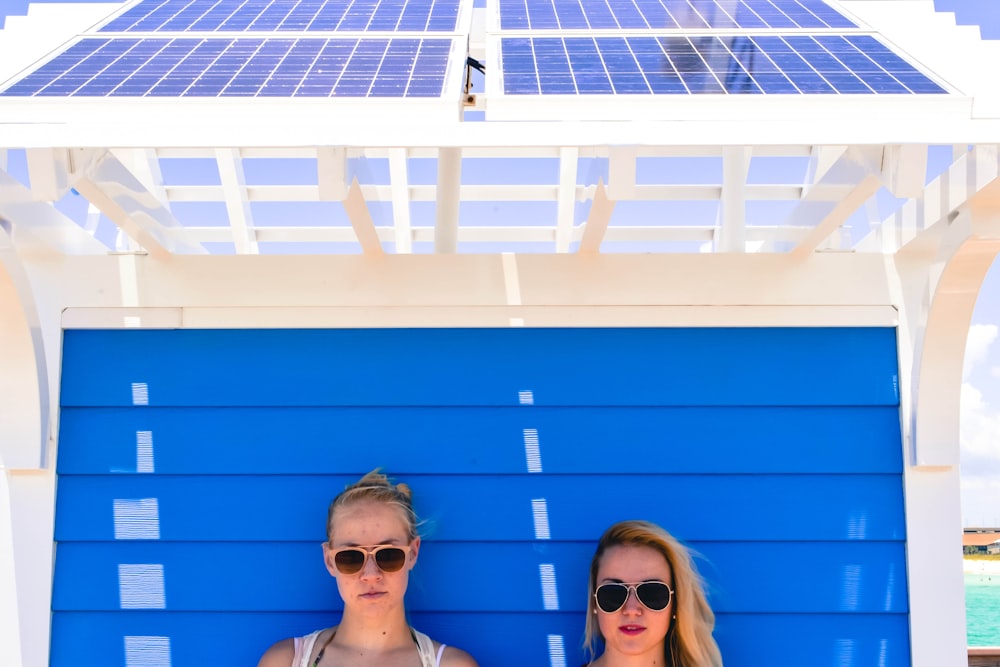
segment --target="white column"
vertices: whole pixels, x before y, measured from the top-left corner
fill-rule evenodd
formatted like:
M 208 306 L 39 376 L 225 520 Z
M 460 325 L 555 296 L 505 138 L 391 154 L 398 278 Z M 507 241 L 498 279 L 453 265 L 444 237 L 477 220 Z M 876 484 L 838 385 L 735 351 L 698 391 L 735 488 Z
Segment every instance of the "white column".
M 9 522 L 11 539 L 7 542 L 6 535 L 0 534 L 0 552 L 6 550 L 9 554 L 0 554 L 0 591 L 4 590 L 11 575 L 16 585 L 16 597 L 0 593 L 0 664 L 7 666 L 44 667 L 49 664 L 52 589 L 55 474 L 50 470 L 12 471 L 0 470 L 0 506 L 5 495 L 10 502 L 9 517 L 5 518 L 0 510 L 0 533 L 3 533 L 5 521 Z M 20 653 L 20 662 L 7 660 L 5 649 L 8 643 Z
M 435 236 L 435 252 L 448 254 L 457 252 L 461 190 L 462 150 L 458 148 L 440 148 L 438 157 Z
M 9 472 L 0 464 L 0 664 L 14 666 L 23 665 L 21 649 L 21 631 L 18 601 L 17 574 L 14 547 L 13 516 L 13 499 L 10 491 Z

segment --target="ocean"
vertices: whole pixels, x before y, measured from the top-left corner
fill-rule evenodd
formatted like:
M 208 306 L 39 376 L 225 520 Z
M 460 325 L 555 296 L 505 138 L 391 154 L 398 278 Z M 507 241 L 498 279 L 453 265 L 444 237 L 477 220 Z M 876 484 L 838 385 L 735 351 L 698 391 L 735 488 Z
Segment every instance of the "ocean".
M 965 573 L 965 587 L 967 618 L 967 641 L 969 646 L 1000 646 L 1000 574 L 990 573 Z

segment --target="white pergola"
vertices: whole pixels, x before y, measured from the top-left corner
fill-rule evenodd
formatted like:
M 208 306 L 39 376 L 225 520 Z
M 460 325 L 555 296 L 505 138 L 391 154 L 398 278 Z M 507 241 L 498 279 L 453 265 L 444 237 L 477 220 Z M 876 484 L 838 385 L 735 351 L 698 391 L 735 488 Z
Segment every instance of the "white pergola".
M 468 53 L 487 65 L 486 85 L 466 96 L 456 72 L 443 98 L 420 101 L 22 99 L 0 98 L 0 469 L 0 664 L 47 665 L 61 331 L 80 327 L 711 326 L 898 326 L 900 351 L 912 656 L 916 667 L 964 664 L 966 643 L 960 541 L 958 410 L 965 340 L 980 284 L 1000 249 L 1000 85 L 994 71 L 1000 48 L 924 0 L 831 0 L 937 78 L 951 94 L 930 96 L 693 96 L 681 99 L 555 101 L 504 96 L 497 80 L 497 38 L 486 10 L 471 12 Z M 0 36 L 0 81 L 17 74 L 118 7 L 96 5 L 33 6 L 27 17 L 10 18 Z M 186 164 L 204 165 L 218 180 L 183 176 Z M 845 351 L 816 350 L 819 369 Z M 215 208 L 212 216 L 183 214 L 193 203 Z M 260 219 L 269 205 L 289 212 L 278 221 Z M 87 201 L 76 217 L 63 205 L 79 196 Z M 715 177 L 693 181 L 703 164 Z

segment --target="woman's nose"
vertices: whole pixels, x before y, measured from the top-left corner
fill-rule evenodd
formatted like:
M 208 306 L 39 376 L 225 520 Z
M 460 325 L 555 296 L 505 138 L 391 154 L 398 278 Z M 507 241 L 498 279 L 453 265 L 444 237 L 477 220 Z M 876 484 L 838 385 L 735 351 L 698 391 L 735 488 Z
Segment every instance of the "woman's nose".
M 631 615 L 638 615 L 642 613 L 642 606 L 638 600 L 635 591 L 629 590 L 622 612 Z
M 361 572 L 362 579 L 380 578 L 382 574 L 381 570 L 377 565 L 374 555 L 369 555 L 366 559 Z

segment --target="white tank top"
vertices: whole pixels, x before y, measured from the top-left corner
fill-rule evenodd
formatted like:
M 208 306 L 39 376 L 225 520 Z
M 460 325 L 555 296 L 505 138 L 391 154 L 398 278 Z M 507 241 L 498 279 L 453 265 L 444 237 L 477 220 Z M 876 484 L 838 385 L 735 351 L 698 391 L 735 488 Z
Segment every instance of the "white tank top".
M 438 650 L 434 651 L 432 640 L 427 635 L 410 628 L 416 641 L 422 667 L 439 667 L 445 644 L 441 644 Z M 323 630 L 318 630 L 308 635 L 294 638 L 294 644 L 295 652 L 292 667 L 313 667 L 308 663 L 313 651 L 317 639 Z

